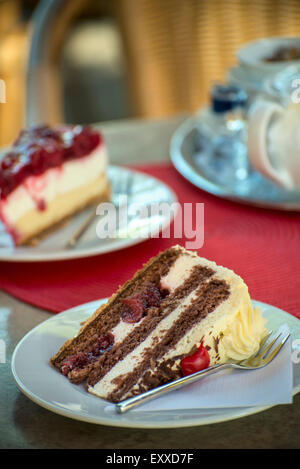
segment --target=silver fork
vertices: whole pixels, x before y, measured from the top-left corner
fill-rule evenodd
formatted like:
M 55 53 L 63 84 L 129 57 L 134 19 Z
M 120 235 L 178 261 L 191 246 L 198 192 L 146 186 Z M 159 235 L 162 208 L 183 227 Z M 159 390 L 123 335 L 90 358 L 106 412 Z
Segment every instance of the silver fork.
M 230 362 L 222 364 L 217 364 L 203 370 L 176 380 L 158 387 L 139 395 L 124 400 L 115 405 L 118 413 L 124 413 L 133 408 L 146 402 L 159 397 L 167 393 L 180 388 L 197 381 L 200 379 L 225 369 L 232 368 L 243 370 L 253 370 L 262 368 L 271 362 L 279 352 L 291 334 L 288 333 L 284 334 L 276 332 L 275 334 L 270 333 L 265 336 L 260 345 L 258 352 L 249 358 L 236 363 Z M 275 345 L 278 340 L 279 342 L 275 347 Z

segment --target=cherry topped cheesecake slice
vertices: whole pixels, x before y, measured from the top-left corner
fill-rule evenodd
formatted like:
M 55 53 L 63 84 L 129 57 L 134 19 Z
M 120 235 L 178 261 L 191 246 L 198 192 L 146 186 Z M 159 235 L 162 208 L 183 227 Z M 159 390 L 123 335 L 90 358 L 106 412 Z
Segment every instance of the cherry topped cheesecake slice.
M 89 205 L 109 199 L 109 186 L 106 174 L 108 159 L 105 144 L 99 132 L 86 126 L 76 125 L 58 125 L 54 127 L 43 125 L 30 128 L 21 132 L 11 148 L 5 154 L 0 161 L 0 218 L 6 230 L 10 235 L 15 245 L 24 244 L 32 238 L 37 236 L 49 228 Z

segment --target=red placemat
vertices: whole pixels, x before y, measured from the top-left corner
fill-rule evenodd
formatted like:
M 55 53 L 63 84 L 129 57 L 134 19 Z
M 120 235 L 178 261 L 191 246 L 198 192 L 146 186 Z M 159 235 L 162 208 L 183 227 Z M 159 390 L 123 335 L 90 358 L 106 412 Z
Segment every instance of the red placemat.
M 242 277 L 248 285 L 251 297 L 278 307 L 300 318 L 300 214 L 254 208 L 227 201 L 208 194 L 194 187 L 188 182 L 168 163 L 134 167 L 157 178 L 169 185 L 176 192 L 180 202 L 204 202 L 204 228 L 205 240 L 202 248 L 198 250 L 199 255 L 215 261 L 220 264 L 232 269 Z M 81 259 L 54 262 L 20 263 L 0 262 L 0 288 L 23 301 L 52 312 L 58 312 L 82 303 L 109 296 L 151 257 L 170 246 L 177 244 L 185 245 L 185 239 L 165 239 L 159 238 L 148 240 L 135 246 L 112 253 Z

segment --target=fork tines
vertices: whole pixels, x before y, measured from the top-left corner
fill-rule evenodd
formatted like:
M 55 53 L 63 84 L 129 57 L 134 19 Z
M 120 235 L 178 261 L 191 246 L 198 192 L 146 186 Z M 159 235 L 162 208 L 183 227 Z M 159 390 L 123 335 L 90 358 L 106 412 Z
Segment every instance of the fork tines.
M 276 333 L 271 336 L 271 339 L 268 343 L 268 339 L 270 338 L 271 333 L 268 334 L 265 339 L 263 339 L 260 349 L 257 354 L 256 357 L 259 359 L 267 359 L 268 357 L 268 362 L 272 360 L 283 346 L 290 336 L 289 332 L 284 334 L 282 331 L 278 333 L 278 330 Z M 281 337 L 282 337 L 279 344 L 273 349 L 273 347 L 280 338 Z M 268 344 L 265 346 L 266 342 Z

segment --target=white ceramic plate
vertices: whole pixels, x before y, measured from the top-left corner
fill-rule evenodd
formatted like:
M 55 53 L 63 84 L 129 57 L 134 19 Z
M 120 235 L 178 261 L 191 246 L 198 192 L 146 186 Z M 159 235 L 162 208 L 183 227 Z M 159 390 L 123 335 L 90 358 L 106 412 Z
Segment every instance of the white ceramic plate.
M 168 226 L 171 220 L 169 216 L 163 214 L 153 215 L 150 208 L 152 204 L 166 202 L 170 205 L 178 201 L 174 192 L 166 185 L 157 179 L 140 172 L 111 165 L 108 169 L 108 176 L 112 189 L 111 200 L 115 204 L 118 215 L 122 209 L 123 224 L 116 232 L 116 236 L 102 239 L 97 236 L 96 228 L 101 216 L 96 215 L 94 220 L 75 247 L 70 249 L 65 247 L 67 241 L 90 215 L 95 208 L 89 208 L 76 215 L 66 224 L 48 236 L 35 246 L 13 247 L 4 231 L 0 229 L 0 260 L 13 261 L 49 261 L 71 259 L 96 255 L 110 252 L 128 247 L 143 241 L 151 235 L 153 236 Z M 136 209 L 143 206 L 149 215 L 145 215 L 145 211 Z M 126 217 L 124 211 L 132 215 Z M 129 224 L 126 225 L 126 218 Z M 174 215 L 171 210 L 170 215 Z
M 173 428 L 209 424 L 238 418 L 262 411 L 269 407 L 222 408 L 214 409 L 171 410 L 155 412 L 148 411 L 130 412 L 120 415 L 113 411 L 106 401 L 90 394 L 80 385 L 72 384 L 62 375 L 49 365 L 49 358 L 54 355 L 62 344 L 77 333 L 81 322 L 91 315 L 97 307 L 107 300 L 100 300 L 75 307 L 54 316 L 39 325 L 29 332 L 20 342 L 15 349 L 12 359 L 12 373 L 18 387 L 27 397 L 39 405 L 58 414 L 74 419 L 98 424 L 123 427 L 142 428 Z M 300 321 L 286 312 L 264 303 L 253 301 L 253 304 L 261 307 L 264 316 L 267 320 L 267 329 L 276 330 L 282 323 L 287 323 L 292 333 L 292 341 L 300 338 Z M 293 393 L 296 394 L 300 389 L 300 365 L 294 365 L 294 380 Z

